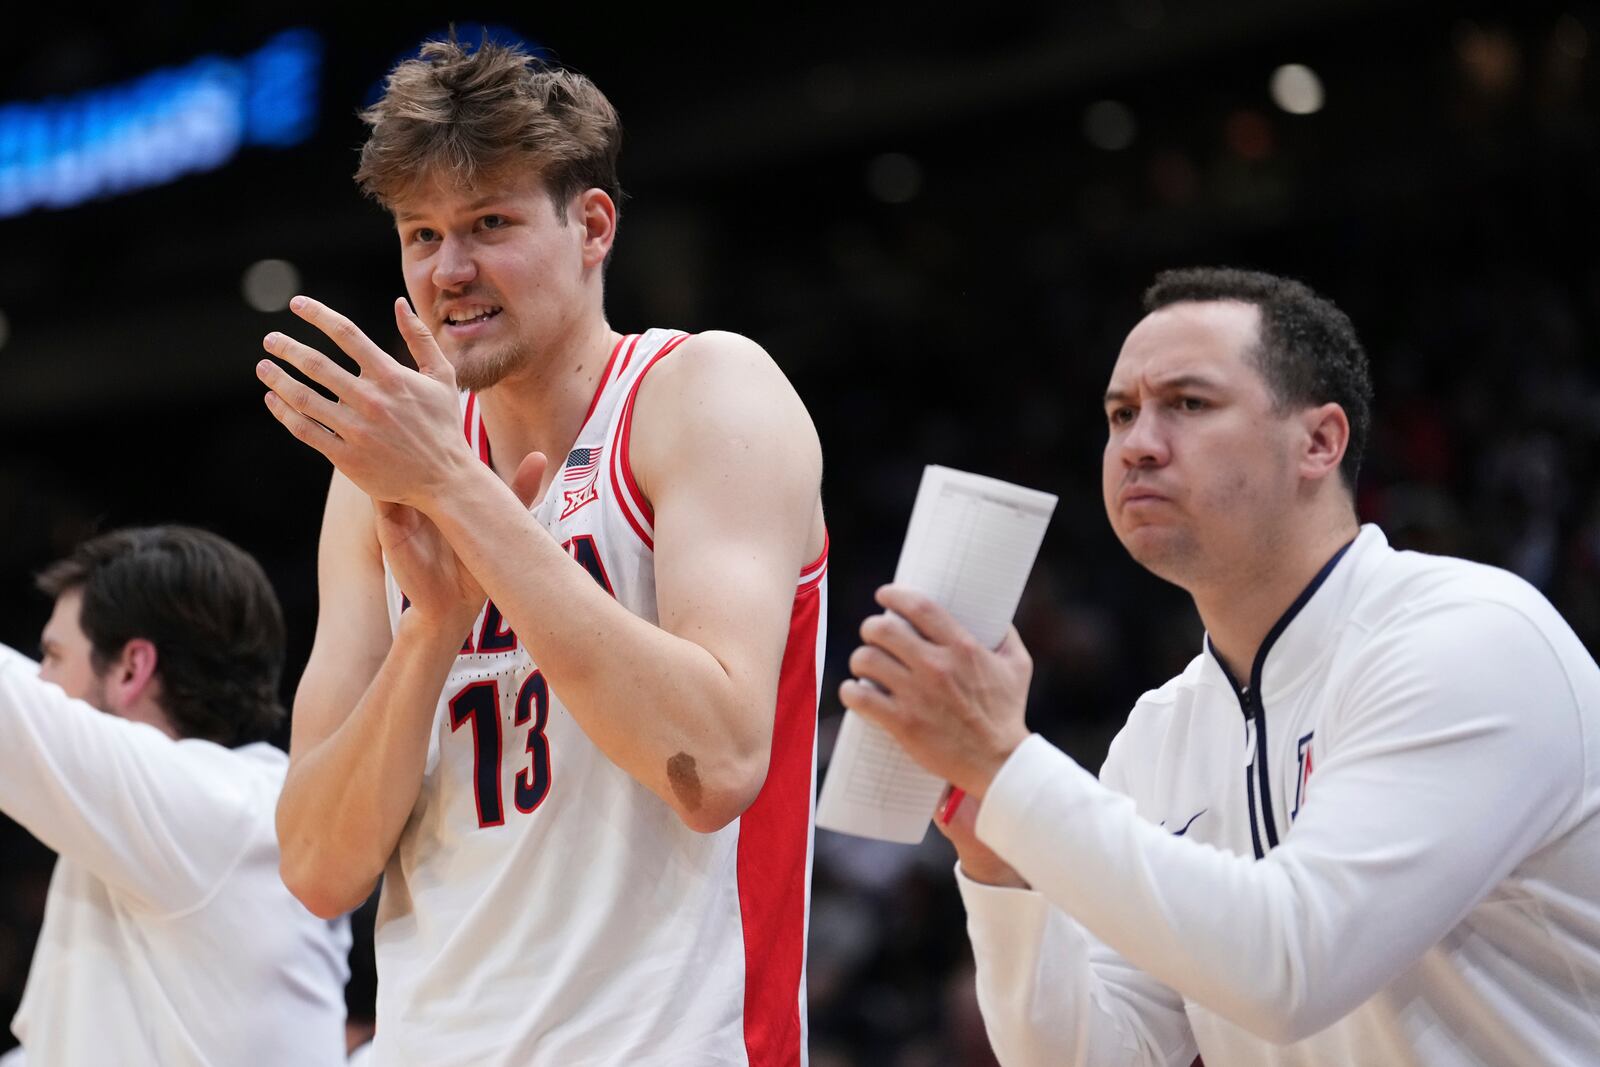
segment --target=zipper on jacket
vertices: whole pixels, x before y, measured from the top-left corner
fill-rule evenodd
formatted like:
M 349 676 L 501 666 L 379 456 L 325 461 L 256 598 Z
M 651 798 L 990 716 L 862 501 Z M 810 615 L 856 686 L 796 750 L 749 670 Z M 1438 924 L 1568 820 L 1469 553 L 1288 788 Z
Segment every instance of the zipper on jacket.
M 1253 851 L 1257 859 L 1264 858 L 1265 852 L 1279 844 L 1271 804 L 1270 776 L 1267 770 L 1268 761 L 1264 710 L 1259 699 L 1258 678 L 1252 677 L 1255 684 L 1235 688 L 1246 723 L 1253 724 L 1255 753 L 1246 768 L 1245 780 Z M 1263 828 L 1266 836 L 1265 848 L 1262 839 Z
M 1254 756 L 1246 768 L 1245 780 L 1253 851 L 1257 859 L 1263 859 L 1266 852 L 1279 844 L 1273 812 L 1264 706 L 1260 695 L 1262 675 L 1266 657 L 1277 640 L 1324 582 L 1354 542 L 1353 540 L 1339 549 L 1328 561 L 1273 626 L 1261 644 L 1251 668 L 1248 684 L 1239 686 L 1207 637 L 1207 646 L 1235 693 L 1246 721 L 1254 724 Z

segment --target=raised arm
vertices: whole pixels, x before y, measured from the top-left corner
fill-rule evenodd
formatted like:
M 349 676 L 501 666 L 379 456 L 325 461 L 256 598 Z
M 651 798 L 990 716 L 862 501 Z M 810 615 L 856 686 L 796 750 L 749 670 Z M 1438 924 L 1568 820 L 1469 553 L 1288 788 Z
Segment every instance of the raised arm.
M 366 495 L 336 471 L 330 487 L 319 546 L 319 617 L 313 648 L 294 701 L 290 768 L 276 812 L 284 883 L 314 913 L 329 918 L 354 908 L 369 895 L 391 854 L 419 793 L 438 695 L 471 620 L 471 608 L 452 597 L 433 595 L 420 582 L 406 584 L 414 602 L 391 641 L 375 508 Z
M 0 809 L 57 853 L 89 869 L 95 876 L 162 912 L 178 912 L 201 901 L 233 865 L 233 861 L 249 843 L 248 825 L 258 812 L 253 783 L 238 780 L 232 769 L 203 748 L 182 745 L 153 727 L 106 714 L 39 678 L 37 664 L 0 644 Z

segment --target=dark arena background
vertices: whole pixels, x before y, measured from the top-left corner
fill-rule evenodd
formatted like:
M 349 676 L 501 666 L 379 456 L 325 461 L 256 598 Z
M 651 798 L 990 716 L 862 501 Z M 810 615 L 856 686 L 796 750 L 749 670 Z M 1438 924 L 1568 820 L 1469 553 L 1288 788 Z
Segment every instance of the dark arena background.
M 835 689 L 875 586 L 890 577 L 922 465 L 934 461 L 1044 488 L 1062 498 L 1017 621 L 1037 660 L 1030 723 L 1093 768 L 1137 695 L 1177 671 L 1200 645 L 1188 597 L 1138 569 L 1113 540 L 1100 499 L 1101 391 L 1144 286 L 1161 267 L 1220 262 L 1298 275 L 1349 311 L 1375 363 L 1377 419 L 1359 504 L 1399 545 L 1458 554 L 1513 569 L 1546 592 L 1594 652 L 1600 645 L 1600 153 L 1596 91 L 1600 9 L 1594 2 L 1440 5 L 1392 0 L 1099 0 L 1041 6 L 939 4 L 810 11 L 781 4 L 736 17 L 673 6 L 524 5 L 459 12 L 460 33 L 516 36 L 595 79 L 622 112 L 626 205 L 607 292 L 612 325 L 735 329 L 763 343 L 807 400 L 825 447 L 833 590 L 820 752 L 825 762 L 840 715 Z M 395 61 L 447 28 L 447 5 L 404 4 L 358 16 L 250 5 L 223 19 L 210 4 L 131 5 L 92 29 L 46 19 L 13 29 L 0 87 L 0 640 L 32 653 L 49 607 L 31 576 L 93 530 L 172 520 L 216 529 L 262 559 L 289 614 L 291 695 L 314 628 L 314 553 L 328 467 L 273 424 L 252 370 L 269 329 L 313 336 L 283 308 L 293 291 L 315 294 L 395 345 L 388 305 L 403 289 L 389 219 L 353 187 L 359 109 Z M 970 957 L 946 843 L 934 832 L 917 848 L 817 834 L 809 967 L 812 1064 L 973 1065 L 992 1062 L 971 992 Z M 9 1023 L 27 973 L 53 856 L 0 818 L 0 1018 Z M 372 1012 L 371 962 L 357 961 L 349 1000 L 356 1019 Z

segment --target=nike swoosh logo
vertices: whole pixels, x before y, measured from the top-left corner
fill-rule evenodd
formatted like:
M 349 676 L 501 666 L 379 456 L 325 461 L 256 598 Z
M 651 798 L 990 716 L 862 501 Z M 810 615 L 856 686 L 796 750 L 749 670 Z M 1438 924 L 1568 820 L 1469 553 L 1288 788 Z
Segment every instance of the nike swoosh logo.
M 1189 819 L 1187 823 L 1180 829 L 1172 832 L 1173 836 L 1180 837 L 1184 836 L 1195 821 L 1209 809 L 1203 809 Z

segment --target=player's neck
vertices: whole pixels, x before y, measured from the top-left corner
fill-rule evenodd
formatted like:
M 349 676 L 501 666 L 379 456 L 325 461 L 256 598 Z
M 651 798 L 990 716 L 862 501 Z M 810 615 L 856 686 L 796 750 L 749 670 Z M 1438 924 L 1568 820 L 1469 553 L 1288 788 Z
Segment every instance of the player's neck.
M 1322 521 L 1276 538 L 1250 561 L 1242 561 L 1235 573 L 1190 589 L 1214 650 L 1237 683 L 1247 684 L 1257 655 L 1268 634 L 1338 550 L 1354 538 L 1359 530 L 1353 513 L 1339 521 Z
M 524 456 L 533 451 L 543 452 L 550 460 L 547 480 L 558 471 L 590 408 L 610 356 L 619 337 L 600 316 L 595 316 L 583 329 L 571 333 L 539 359 L 478 394 L 485 429 L 492 448 L 494 469 L 508 482 Z

